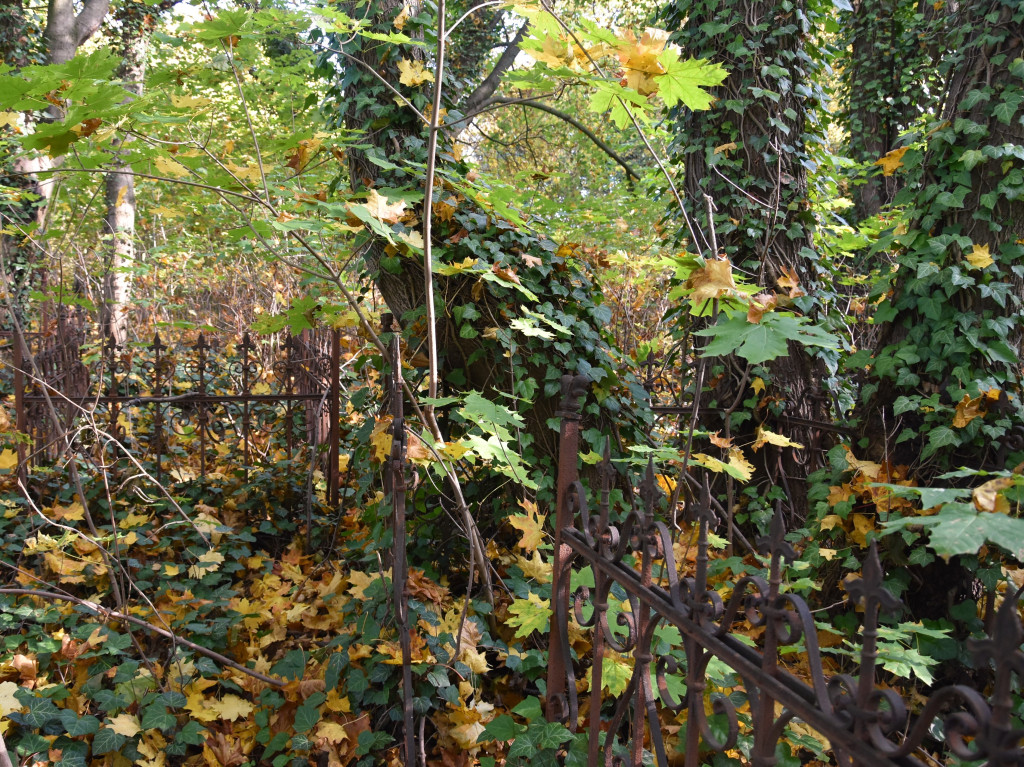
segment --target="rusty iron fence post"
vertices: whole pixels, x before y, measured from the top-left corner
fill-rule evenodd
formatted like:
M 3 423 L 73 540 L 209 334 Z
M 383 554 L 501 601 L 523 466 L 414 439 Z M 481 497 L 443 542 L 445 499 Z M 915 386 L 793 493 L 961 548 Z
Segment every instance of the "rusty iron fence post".
M 240 349 L 241 355 L 241 393 L 245 398 L 242 404 L 242 433 L 244 470 L 243 475 L 244 481 L 248 484 L 252 462 L 250 428 L 251 430 L 251 403 L 249 399 L 253 386 L 253 376 L 256 371 L 255 354 L 255 349 L 249 333 L 245 331 Z
M 561 384 L 562 399 L 555 415 L 560 419 L 559 457 L 556 496 L 556 515 L 551 597 L 553 609 L 557 609 L 567 616 L 570 597 L 569 563 L 572 553 L 562 542 L 562 530 L 572 525 L 572 513 L 568 501 L 569 487 L 577 481 L 581 408 L 580 398 L 586 394 L 591 382 L 585 374 L 562 375 Z M 572 719 L 568 697 L 568 666 L 564 650 L 566 629 L 553 615 L 549 640 L 549 667 L 547 677 L 545 712 L 548 721 L 568 722 Z M 576 722 L 571 720 L 571 727 L 575 730 Z
M 331 335 L 330 374 L 330 386 L 328 466 L 327 476 L 328 490 L 327 496 L 329 505 L 335 508 L 339 507 L 339 500 L 340 412 L 340 329 L 334 328 Z
M 151 441 L 155 464 L 155 477 L 158 484 L 163 484 L 163 457 L 165 445 L 164 436 L 164 405 L 158 401 L 154 410 L 153 423 L 153 434 Z M 154 355 L 151 391 L 155 397 L 159 398 L 163 396 L 164 379 L 164 369 L 167 365 L 165 352 L 168 348 L 163 344 L 158 332 L 155 332 L 150 348 Z M 169 388 L 172 376 L 167 375 Z M 167 391 L 170 395 L 170 387 Z
M 207 392 L 207 370 L 209 346 L 203 333 L 200 333 L 194 348 L 196 356 L 195 363 L 198 379 L 196 390 L 197 395 L 197 409 L 196 422 L 199 433 L 200 447 L 200 476 L 204 481 L 207 475 L 207 447 L 209 419 L 209 413 L 205 399 Z
M 392 422 L 391 426 L 392 440 L 387 476 L 392 503 L 392 572 L 394 609 L 402 657 L 402 688 L 405 764 L 410 765 L 416 762 L 412 679 L 411 632 L 408 603 L 408 573 L 406 519 L 406 430 L 404 418 L 404 399 L 401 363 L 401 335 L 392 329 L 392 315 L 383 315 L 383 332 L 393 334 L 389 349 L 390 360 L 384 360 L 390 371 L 384 378 Z
M 27 433 L 28 425 L 24 399 L 25 389 L 24 363 L 23 348 L 28 343 L 19 329 L 12 334 L 13 350 L 13 381 L 15 401 L 16 421 L 16 428 L 19 434 Z M 18 464 L 17 469 L 19 479 L 24 487 L 27 480 L 27 457 L 25 444 L 19 439 L 17 447 Z

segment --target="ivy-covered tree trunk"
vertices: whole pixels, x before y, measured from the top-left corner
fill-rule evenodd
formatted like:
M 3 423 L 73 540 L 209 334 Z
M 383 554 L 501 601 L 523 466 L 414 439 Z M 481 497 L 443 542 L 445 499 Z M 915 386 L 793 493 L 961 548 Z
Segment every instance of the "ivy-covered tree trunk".
M 869 166 L 897 146 L 899 136 L 933 104 L 940 83 L 934 74 L 933 55 L 939 55 L 937 43 L 942 26 L 943 6 L 920 0 L 860 0 L 853 4 L 853 12 L 841 16 L 844 35 L 850 51 L 839 70 L 843 108 L 839 116 L 848 134 L 847 153 L 859 164 Z M 901 174 L 882 175 L 871 167 L 867 177 L 855 181 L 851 194 L 855 202 L 855 220 L 860 221 L 876 215 L 892 203 L 903 182 Z
M 853 364 L 871 363 L 872 382 L 865 390 L 859 413 L 862 433 L 873 447 L 874 458 L 915 465 L 920 479 L 958 465 L 997 470 L 1024 460 L 1024 408 L 1021 404 L 1022 306 L 1024 299 L 1024 43 L 1024 2 L 1020 0 L 990 0 L 962 4 L 950 18 L 951 34 L 959 38 L 941 66 L 945 84 L 941 108 L 925 140 L 902 155 L 902 170 L 915 180 L 895 200 L 910 210 L 908 231 L 891 235 L 898 254 L 874 293 L 880 303 L 873 319 L 882 327 L 871 360 L 863 352 Z
M 712 209 L 718 249 L 766 290 L 780 290 L 782 304 L 791 300 L 809 311 L 820 279 L 811 237 L 814 222 L 807 196 L 807 169 L 811 163 L 807 149 L 808 119 L 820 103 L 804 44 L 812 26 L 803 3 L 786 0 L 678 0 L 665 11 L 670 29 L 677 29 L 672 38 L 689 55 L 724 65 L 731 75 L 714 93 L 717 100 L 708 112 L 680 111 L 674 144 L 685 169 L 686 201 L 692 218 L 705 222 L 708 208 Z M 823 389 L 824 367 L 800 346 L 791 342 L 788 355 L 769 362 L 770 388 L 767 395 L 776 414 L 805 421 L 829 421 L 830 406 Z M 774 481 L 785 488 L 797 518 L 806 516 L 805 482 L 809 466 L 788 449 L 770 472 Z M 719 407 L 728 408 L 750 377 L 732 367 L 719 384 Z M 784 422 L 778 428 L 799 438 L 802 428 Z
M 524 419 L 516 439 L 523 456 L 552 459 L 557 455 L 557 431 L 551 426 L 559 405 L 561 375 L 585 370 L 598 385 L 600 403 L 615 402 L 603 414 L 622 412 L 612 353 L 602 332 L 611 313 L 601 306 L 582 263 L 547 238 L 498 214 L 464 177 L 469 169 L 459 161 L 454 137 L 462 126 L 442 130 L 434 195 L 433 242 L 436 266 L 449 271 L 434 274 L 441 377 L 450 390 L 512 394 Z M 423 115 L 429 114 L 433 66 L 427 59 L 432 46 L 383 46 L 361 36 L 346 43 L 345 72 L 335 93 L 345 127 L 366 133 L 367 150 L 347 150 L 352 191 L 396 200 L 411 192 L 415 201 L 423 193 L 427 127 L 413 109 L 400 101 L 382 79 L 400 90 Z M 372 235 L 359 248 L 363 263 L 386 303 L 411 339 L 411 351 L 423 358 L 425 346 L 418 346 L 426 334 L 423 253 Z M 473 34 L 466 49 L 457 36 L 448 45 L 459 49 L 444 77 L 445 106 L 449 115 L 464 114 L 493 95 L 501 73 L 513 64 L 524 29 L 492 24 L 487 35 Z M 508 327 L 525 306 L 564 327 L 567 337 L 550 334 L 520 335 Z M 374 32 L 392 33 L 404 6 L 400 0 L 382 0 L 374 5 Z M 403 33 L 430 38 L 433 20 L 419 21 L 414 8 Z M 477 67 L 491 49 L 502 50 L 490 73 L 463 71 L 458 67 Z M 404 79 L 399 67 L 424 68 L 429 74 Z M 403 223 L 422 231 L 422 222 L 407 215 Z M 452 265 L 477 264 L 476 270 L 463 272 Z M 452 19 L 462 16 L 462 9 L 448 8 Z M 596 437 L 594 447 L 604 444 Z

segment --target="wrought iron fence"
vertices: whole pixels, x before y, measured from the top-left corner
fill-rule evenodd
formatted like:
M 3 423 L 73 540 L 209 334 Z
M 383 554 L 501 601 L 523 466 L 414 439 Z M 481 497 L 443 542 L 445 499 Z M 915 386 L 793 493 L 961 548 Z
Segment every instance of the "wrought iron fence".
M 758 542 L 767 564 L 767 576 L 749 575 L 730 583 L 709 583 L 709 529 L 714 521 L 706 479 L 689 511 L 696 534 L 693 568 L 684 572 L 676 560 L 673 533 L 659 511 L 660 492 L 650 463 L 640 493 L 641 504 L 618 522 L 608 500 L 613 472 L 607 456 L 594 509 L 576 473 L 579 439 L 579 399 L 586 390 L 585 378 L 563 377 L 562 422 L 546 714 L 575 732 L 585 726 L 589 732 L 588 765 L 643 764 L 651 753 L 659 766 L 671 763 L 662 726 L 667 716 L 683 721 L 682 750 L 685 765 L 698 765 L 709 752 L 740 751 L 754 767 L 769 767 L 780 762 L 776 750 L 789 726 L 813 732 L 841 765 L 934 765 L 925 748 L 942 748 L 956 759 L 1000 767 L 1024 764 L 1024 734 L 1019 715 L 1020 685 L 1024 670 L 1018 600 L 1021 592 L 1008 591 L 987 636 L 967 644 L 975 665 L 991 672 L 992 683 L 986 693 L 961 684 L 943 687 L 910 704 L 883 682 L 878 653 L 880 613 L 897 609 L 900 602 L 883 586 L 884 575 L 874 544 L 867 551 L 860 577 L 846 581 L 846 591 L 864 614 L 856 666 L 851 673 L 826 672 L 811 608 L 803 598 L 784 589 L 783 564 L 797 555 L 786 539 L 781 512 L 774 515 L 770 534 Z M 614 653 L 633 665 L 626 689 L 610 701 L 602 699 L 604 659 Z M 591 635 L 592 656 L 577 656 L 569 639 L 572 621 Z M 594 580 L 571 591 L 572 573 L 586 566 Z M 782 660 L 792 652 L 805 659 L 798 674 Z M 578 683 L 589 668 L 589 699 L 581 700 Z M 668 642 L 663 627 L 673 627 L 682 641 Z M 750 630 L 761 633 L 757 644 L 751 647 Z
M 24 347 L 14 339 L 12 367 L 18 430 L 31 436 L 31 449 L 22 449 L 22 466 L 54 460 L 67 445 L 68 434 L 79 447 L 94 442 L 129 445 L 137 455 L 153 461 L 156 480 L 205 478 L 221 464 L 239 466 L 246 476 L 253 467 L 273 464 L 282 458 L 296 458 L 303 450 L 320 449 L 325 453 L 328 503 L 337 504 L 340 401 L 340 331 L 331 331 L 323 337 L 307 333 L 256 340 L 247 333 L 216 346 L 202 333 L 192 343 L 167 345 L 157 332 L 149 344 L 116 345 L 109 339 L 97 349 L 88 349 L 84 330 L 73 328 L 29 336 Z

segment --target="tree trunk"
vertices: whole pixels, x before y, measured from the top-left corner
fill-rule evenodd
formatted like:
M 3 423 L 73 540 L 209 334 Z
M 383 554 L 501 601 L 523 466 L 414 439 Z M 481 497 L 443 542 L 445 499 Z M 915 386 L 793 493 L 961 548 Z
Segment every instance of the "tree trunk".
M 107 207 L 105 230 L 110 239 L 110 256 L 103 280 L 103 307 L 101 317 L 101 328 L 119 345 L 127 340 L 132 279 L 131 270 L 135 262 L 135 227 L 136 203 L 133 177 L 128 166 L 120 165 L 105 175 L 105 200 Z M 135 97 L 141 96 L 144 88 L 145 60 L 152 23 L 150 13 L 156 13 L 160 9 L 143 3 L 128 1 L 119 7 L 116 14 L 120 25 L 122 62 L 116 76 L 124 82 L 124 87 Z M 123 141 L 118 140 L 113 146 L 123 150 Z
M 807 197 L 807 152 L 808 112 L 816 107 L 821 94 L 816 90 L 803 47 L 810 23 L 803 4 L 772 0 L 677 0 L 666 13 L 670 24 L 680 29 L 673 36 L 685 54 L 723 64 L 731 74 L 715 93 L 718 99 L 708 112 L 679 111 L 675 144 L 685 168 L 685 190 L 691 218 L 706 221 L 708 205 L 713 206 L 718 249 L 737 265 L 757 275 L 757 282 L 767 290 L 781 288 L 785 300 L 799 292 L 813 295 L 821 282 L 811 245 L 812 218 Z M 830 420 L 829 400 L 823 394 L 824 366 L 797 344 L 790 343 L 789 355 L 770 362 L 771 393 L 777 398 L 785 417 L 825 422 Z M 786 487 L 795 517 L 804 518 L 807 510 L 805 481 L 809 467 L 787 448 L 773 469 L 773 480 Z M 735 398 L 740 381 L 720 384 L 719 405 L 726 409 Z M 792 435 L 795 427 L 782 425 L 780 430 Z M 805 298 L 805 309 L 814 303 Z
M 962 4 L 950 19 L 952 31 L 960 38 L 942 64 L 945 81 L 942 109 L 931 129 L 918 183 L 896 202 L 908 205 L 913 216 L 908 233 L 899 238 L 898 266 L 875 291 L 882 300 L 875 314 L 880 336 L 872 360 L 873 382 L 857 414 L 876 458 L 915 465 L 921 479 L 959 465 L 998 470 L 1024 456 L 1015 442 L 1024 436 L 1019 363 L 1022 353 L 1024 281 L 1020 266 L 1024 257 L 1024 166 L 1019 157 L 1024 148 L 1024 44 L 1024 3 L 1019 0 L 988 0 Z M 985 391 L 1003 392 L 1000 404 L 981 404 L 981 414 L 974 423 L 955 419 L 956 407 L 965 396 L 970 400 Z
M 849 17 L 843 18 L 850 53 L 839 69 L 843 107 L 838 117 L 848 132 L 847 152 L 857 163 L 868 167 L 868 177 L 857 181 L 852 193 L 855 203 L 854 220 L 861 221 L 876 215 L 892 203 L 905 178 L 903 174 L 881 175 L 870 165 L 897 147 L 899 136 L 933 105 L 941 83 L 935 74 L 939 52 L 944 10 L 938 10 L 932 2 L 923 0 L 860 0 Z

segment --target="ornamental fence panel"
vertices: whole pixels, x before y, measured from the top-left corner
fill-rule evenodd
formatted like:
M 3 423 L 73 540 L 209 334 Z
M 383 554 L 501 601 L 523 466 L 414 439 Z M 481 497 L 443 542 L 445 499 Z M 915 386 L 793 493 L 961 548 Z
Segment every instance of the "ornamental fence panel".
M 29 436 L 29 444 L 19 446 L 19 463 L 24 477 L 27 466 L 53 462 L 69 450 L 100 443 L 125 457 L 129 446 L 136 457 L 151 461 L 156 481 L 202 479 L 227 467 L 242 469 L 247 480 L 250 471 L 314 451 L 324 453 L 329 504 L 338 503 L 338 445 L 341 388 L 340 331 L 255 338 L 248 333 L 218 342 L 201 332 L 193 341 L 167 344 L 157 332 L 150 343 L 117 345 L 110 339 L 90 345 L 85 323 L 64 322 L 40 332 L 11 337 L 12 378 L 18 431 Z
M 770 767 L 797 758 L 778 750 L 784 740 L 841 765 L 933 765 L 950 759 L 1001 767 L 1024 764 L 1024 731 L 1020 717 L 1021 678 L 1024 674 L 1019 599 L 1024 588 L 1008 590 L 988 622 L 988 636 L 967 641 L 977 677 L 987 680 L 984 691 L 960 683 L 942 687 L 908 701 L 887 683 L 879 660 L 880 614 L 898 610 L 901 604 L 884 586 L 884 575 L 875 544 L 866 549 L 860 576 L 846 580 L 846 593 L 862 614 L 859 647 L 847 669 L 825 663 L 811 605 L 787 588 L 784 565 L 798 556 L 786 537 L 781 509 L 773 515 L 769 534 L 758 541 L 766 572 L 727 582 L 709 580 L 710 531 L 716 523 L 707 478 L 695 482 L 682 530 L 672 527 L 652 462 L 648 465 L 635 508 L 615 510 L 609 500 L 615 474 L 606 451 L 594 500 L 578 478 L 580 401 L 589 383 L 583 376 L 564 376 L 561 430 L 546 717 L 588 734 L 588 765 L 684 764 L 690 766 L 709 763 L 713 754 L 728 752 L 755 767 Z M 616 668 L 632 668 L 626 686 L 617 696 L 603 696 L 606 659 Z M 578 655 L 573 639 L 583 631 L 591 652 Z M 667 747 L 670 735 L 678 748 Z

